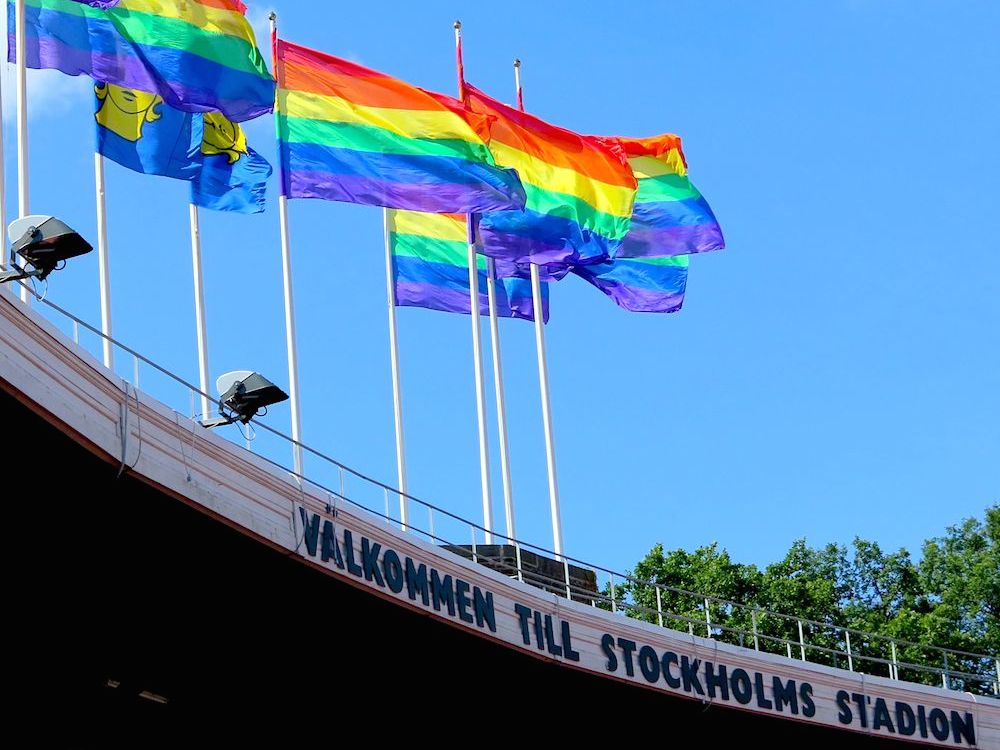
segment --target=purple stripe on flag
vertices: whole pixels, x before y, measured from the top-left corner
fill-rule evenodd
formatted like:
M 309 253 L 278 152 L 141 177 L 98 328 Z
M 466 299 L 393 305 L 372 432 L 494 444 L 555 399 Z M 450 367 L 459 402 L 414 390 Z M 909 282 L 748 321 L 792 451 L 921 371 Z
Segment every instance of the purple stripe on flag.
M 396 300 L 398 306 L 408 306 L 429 307 L 429 300 L 433 300 L 433 309 L 449 312 L 469 314 L 471 307 L 470 293 L 440 287 L 432 284 L 409 282 L 396 282 Z M 488 315 L 488 299 L 486 293 L 479 293 L 481 315 Z
M 638 226 L 634 223 L 616 255 L 620 258 L 665 257 L 719 250 L 725 248 L 725 243 L 719 224 L 677 226 L 665 228 L 652 228 Z
M 27 67 L 56 69 L 69 75 L 87 75 L 99 80 L 129 80 L 128 86 L 145 91 L 157 91 L 156 82 L 143 62 L 124 49 L 120 55 L 105 54 L 89 49 L 83 49 L 64 44 L 52 37 L 33 37 L 27 47 Z M 8 33 L 9 62 L 14 62 L 15 38 L 14 33 Z
M 475 186 L 442 183 L 432 184 L 408 184 L 379 179 L 309 170 L 292 169 L 285 177 L 290 183 L 283 186 L 289 198 L 312 198 L 359 203 L 432 213 L 470 213 L 483 208 L 485 198 L 483 190 Z M 509 207 L 510 199 L 496 192 L 496 209 Z
M 69 75 L 85 75 L 100 81 L 112 82 L 122 87 L 161 94 L 167 104 L 184 111 L 201 112 L 215 111 L 218 106 L 198 105 L 197 101 L 214 101 L 216 97 L 213 81 L 215 77 L 206 75 L 201 85 L 191 85 L 192 81 L 160 81 L 153 75 L 146 61 L 134 56 L 131 45 L 123 47 L 120 54 L 109 54 L 64 44 L 52 37 L 31 37 L 26 52 L 26 63 L 29 68 L 55 69 Z M 260 109 L 255 100 L 227 97 L 227 107 L 231 112 L 244 114 Z M 8 62 L 15 62 L 15 35 L 8 33 Z M 205 71 L 215 64 L 204 61 Z
M 530 262 L 514 262 L 498 259 L 494 262 L 496 273 L 498 279 L 520 279 L 530 281 Z M 539 265 L 539 277 L 542 282 L 553 282 L 561 280 L 575 267 L 581 265 L 574 263 L 547 263 Z
M 681 309 L 684 299 L 684 293 L 672 293 L 666 294 L 661 291 L 649 290 L 623 285 L 609 285 L 605 291 L 621 307 L 629 311 L 670 313 Z
M 614 300 L 616 304 L 626 310 L 640 312 L 670 313 L 681 309 L 684 299 L 684 292 L 666 292 L 662 290 L 648 289 L 605 280 L 598 286 L 602 291 Z
M 565 243 L 555 243 L 549 244 L 517 234 L 497 232 L 484 228 L 480 223 L 479 232 L 479 240 L 480 246 L 489 249 L 489 255 L 498 259 L 521 261 L 526 261 L 529 256 L 531 261 L 538 263 L 561 262 L 566 260 L 568 253 Z

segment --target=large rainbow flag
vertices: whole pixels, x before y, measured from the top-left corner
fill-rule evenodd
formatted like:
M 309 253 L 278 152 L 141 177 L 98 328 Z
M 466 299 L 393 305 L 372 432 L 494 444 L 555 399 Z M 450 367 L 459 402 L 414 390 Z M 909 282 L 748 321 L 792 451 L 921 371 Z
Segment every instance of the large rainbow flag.
M 602 291 L 621 307 L 629 311 L 669 313 L 680 310 L 683 303 L 688 273 L 689 255 L 680 255 L 669 257 L 643 258 L 618 258 L 602 263 L 573 267 L 573 272 Z
M 348 61 L 276 39 L 275 52 L 278 87 L 278 130 L 281 152 L 283 191 L 290 198 L 316 198 L 438 213 L 465 213 L 523 207 L 525 194 L 515 171 L 498 168 L 490 151 L 490 123 L 487 117 L 471 112 L 458 100 L 422 89 Z
M 25 24 L 26 66 L 34 68 L 53 68 L 70 75 L 85 75 L 126 88 L 159 94 L 169 106 L 188 112 L 220 111 L 231 121 L 243 121 L 273 110 L 274 82 L 257 47 L 253 31 L 243 14 L 247 8 L 237 0 L 25 0 Z M 14 2 L 8 1 L 8 60 L 15 62 L 15 31 Z
M 479 226 L 483 252 L 493 257 L 518 262 L 575 264 L 613 257 L 628 231 L 637 185 L 624 151 L 615 139 L 581 135 L 555 126 L 496 101 L 471 85 L 465 84 L 466 101 L 473 110 L 493 118 L 491 149 L 499 164 L 516 169 L 525 187 L 526 203 L 524 211 L 503 211 L 482 215 Z
M 689 179 L 680 136 L 666 134 L 642 139 L 620 138 L 638 182 L 638 189 L 630 229 L 617 253 L 617 257 L 660 257 L 688 254 L 723 249 L 725 245 L 721 229 L 708 203 Z
M 432 214 L 412 211 L 390 210 L 388 215 L 389 237 L 393 260 L 393 278 L 397 305 L 421 307 L 448 312 L 469 313 L 472 306 L 469 286 L 466 217 L 458 214 Z M 530 281 L 523 278 L 499 278 L 495 285 L 498 316 L 534 320 L 534 314 Z M 486 284 L 487 259 L 477 255 L 480 315 L 489 313 Z M 548 284 L 542 284 L 543 321 L 548 321 Z

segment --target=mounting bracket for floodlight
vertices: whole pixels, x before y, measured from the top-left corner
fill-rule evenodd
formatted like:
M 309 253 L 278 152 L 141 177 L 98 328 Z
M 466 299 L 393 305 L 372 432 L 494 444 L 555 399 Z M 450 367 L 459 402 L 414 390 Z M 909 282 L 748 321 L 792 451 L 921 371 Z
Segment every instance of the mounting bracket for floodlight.
M 240 422 L 246 424 L 263 409 L 271 405 L 288 399 L 287 395 L 278 387 L 259 374 L 249 370 L 241 370 L 223 374 L 217 380 L 216 387 L 220 394 L 219 407 L 219 417 L 203 420 L 202 424 L 206 429 Z
M 0 273 L 0 284 L 10 281 L 19 280 L 38 276 L 37 271 L 27 271 L 15 264 L 11 264 L 15 270 L 2 273 Z

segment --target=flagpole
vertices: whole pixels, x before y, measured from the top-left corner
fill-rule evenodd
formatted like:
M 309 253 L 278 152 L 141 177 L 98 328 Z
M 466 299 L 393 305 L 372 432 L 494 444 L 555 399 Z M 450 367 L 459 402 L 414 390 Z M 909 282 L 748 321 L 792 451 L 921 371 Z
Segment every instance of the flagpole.
M 95 172 L 97 235 L 99 271 L 99 286 L 101 317 L 103 363 L 107 369 L 113 369 L 113 346 L 111 340 L 112 332 L 110 274 L 107 232 L 104 160 L 101 152 L 95 152 Z
M 201 251 L 199 217 L 198 207 L 193 203 L 189 203 L 189 211 L 193 277 L 199 372 L 199 386 L 201 393 L 201 414 L 203 419 L 208 419 L 211 407 L 208 395 L 209 391 L 209 370 L 207 346 L 207 330 L 205 312 L 203 280 L 203 271 Z
M 278 147 L 279 157 L 279 178 L 282 187 L 278 201 L 282 264 L 287 356 L 289 377 L 289 392 L 291 415 L 291 430 L 293 442 L 293 456 L 295 473 L 301 477 L 303 468 L 301 441 L 301 418 L 299 398 L 298 371 L 292 281 L 291 256 L 287 206 L 287 198 L 284 187 L 285 166 L 281 157 L 282 151 L 279 137 Z M 278 78 L 277 39 L 276 13 L 271 12 L 269 16 L 272 44 L 272 64 L 276 78 Z M 277 95 L 274 113 L 277 127 L 278 124 Z
M 478 274 L 473 217 L 469 214 L 467 221 L 468 256 L 471 306 L 470 315 L 472 330 L 479 444 L 481 482 L 485 537 L 485 544 L 493 544 L 492 523 L 492 506 L 488 440 L 486 420 L 485 385 L 482 356 L 480 309 Z M 461 37 L 461 21 L 455 21 L 453 25 L 455 33 L 459 99 L 464 99 L 464 78 L 462 62 Z
M 19 217 L 29 216 L 28 182 L 27 104 L 26 65 L 26 39 L 25 0 L 16 0 L 15 9 L 16 42 L 15 46 L 16 60 L 17 139 L 18 151 L 18 175 Z M 20 291 L 22 303 L 30 304 L 30 294 L 28 285 L 22 285 Z
M 4 65 L 4 69 L 0 71 L 0 231 L 3 235 L 4 240 L 0 245 L 0 272 L 6 268 L 7 258 L 6 184 L 6 167 L 4 141 L 4 130 L 3 121 L 4 117 L 3 104 L 3 72 L 7 69 Z
M 553 533 L 553 550 L 557 558 L 563 557 L 563 543 L 561 517 L 556 469 L 547 362 L 545 344 L 540 275 L 538 263 L 531 263 L 530 267 L 539 379 L 542 407 L 543 425 L 546 447 L 546 463 L 549 487 L 550 510 Z M 518 110 L 524 111 L 522 87 L 520 77 L 521 60 L 515 58 L 514 71 Z
M 398 484 L 401 526 L 404 531 L 408 529 L 408 505 L 404 439 L 402 415 L 396 312 L 396 302 L 389 221 L 389 209 L 383 208 L 383 215 L 385 253 L 390 349 L 390 359 L 393 389 L 393 401 L 396 447 Z
M 506 530 L 506 536 L 509 542 L 516 540 L 516 534 L 509 460 L 509 450 L 500 344 L 496 296 L 495 262 L 493 258 L 487 258 L 487 286 L 491 335 L 491 344 L 499 438 L 499 444 L 502 473 Z

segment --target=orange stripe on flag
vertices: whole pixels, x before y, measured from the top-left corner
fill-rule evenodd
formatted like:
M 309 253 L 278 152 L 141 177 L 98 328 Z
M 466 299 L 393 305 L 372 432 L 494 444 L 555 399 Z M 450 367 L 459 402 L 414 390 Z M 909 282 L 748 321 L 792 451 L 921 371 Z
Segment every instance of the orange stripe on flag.
M 494 142 L 503 144 L 551 165 L 572 170 L 580 174 L 582 179 L 591 178 L 610 185 L 636 189 L 636 181 L 628 164 L 627 155 L 615 139 L 581 135 L 545 122 L 538 118 L 498 102 L 469 84 L 466 85 L 468 103 L 473 110 L 495 118 L 491 125 L 491 136 Z
M 281 63 L 278 84 L 281 88 L 339 97 L 364 106 L 399 109 L 441 111 L 448 110 L 464 114 L 467 110 L 457 99 L 429 92 L 389 76 L 348 61 L 278 40 L 278 58 Z

